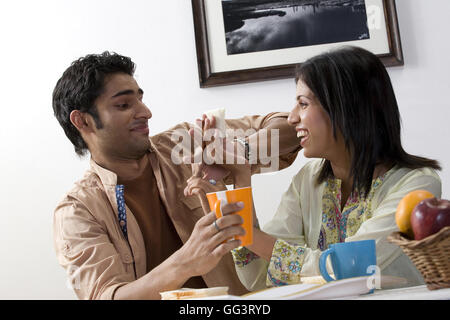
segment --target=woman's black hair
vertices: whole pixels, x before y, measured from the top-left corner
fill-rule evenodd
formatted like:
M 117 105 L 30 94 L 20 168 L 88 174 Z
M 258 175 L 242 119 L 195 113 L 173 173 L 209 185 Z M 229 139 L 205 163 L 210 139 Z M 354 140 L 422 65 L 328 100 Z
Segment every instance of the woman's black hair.
M 54 114 L 62 127 L 66 135 L 74 146 L 76 153 L 80 156 L 86 155 L 88 148 L 76 127 L 70 122 L 70 115 L 73 110 L 79 110 L 90 114 L 93 118 L 96 124 L 97 128 L 102 128 L 102 123 L 94 102 L 102 94 L 104 87 L 104 80 L 107 75 L 115 73 L 125 73 L 132 76 L 134 75 L 135 65 L 130 58 L 114 53 L 104 52 L 101 54 L 91 54 L 74 61 L 58 81 L 53 92 L 53 106 Z
M 314 94 L 331 119 L 334 137 L 337 138 L 337 129 L 341 132 L 347 148 L 350 152 L 352 159 L 350 175 L 353 179 L 352 191 L 357 190 L 364 191 L 366 197 L 370 189 L 376 164 L 390 164 L 413 169 L 428 167 L 441 170 L 438 161 L 412 155 L 406 153 L 401 144 L 401 120 L 396 98 L 389 76 L 383 64 L 376 55 L 362 48 L 350 46 L 346 46 L 311 58 L 299 66 L 296 71 L 296 82 L 300 80 L 305 83 Z M 316 182 L 321 183 L 333 175 L 330 162 L 326 159 Z

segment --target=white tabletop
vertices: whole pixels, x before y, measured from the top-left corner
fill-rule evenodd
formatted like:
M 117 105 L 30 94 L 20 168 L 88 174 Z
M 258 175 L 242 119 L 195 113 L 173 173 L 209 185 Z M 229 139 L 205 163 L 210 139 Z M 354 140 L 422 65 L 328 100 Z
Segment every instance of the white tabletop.
M 421 285 L 423 286 L 419 286 L 402 288 L 386 290 L 377 290 L 372 294 L 363 295 L 355 297 L 350 297 L 342 298 L 340 299 L 369 300 L 450 300 L 450 288 L 446 288 L 435 290 L 429 290 L 425 285 Z

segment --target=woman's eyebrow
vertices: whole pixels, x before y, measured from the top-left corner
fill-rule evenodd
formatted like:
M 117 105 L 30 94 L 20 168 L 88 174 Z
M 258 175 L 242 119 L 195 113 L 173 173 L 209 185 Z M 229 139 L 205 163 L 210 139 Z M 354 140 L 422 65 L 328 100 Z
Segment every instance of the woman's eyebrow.
M 298 95 L 297 97 L 297 101 L 298 100 L 303 97 L 309 99 L 310 100 L 314 100 L 312 98 L 306 95 Z

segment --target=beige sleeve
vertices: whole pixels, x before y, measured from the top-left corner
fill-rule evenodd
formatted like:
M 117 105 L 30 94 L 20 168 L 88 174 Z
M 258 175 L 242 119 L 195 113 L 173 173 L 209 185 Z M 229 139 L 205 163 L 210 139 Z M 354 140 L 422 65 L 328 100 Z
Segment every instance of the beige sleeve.
M 74 201 L 67 201 L 58 206 L 54 214 L 54 223 L 53 228 L 54 244 L 57 257 L 59 263 L 66 271 L 71 285 L 79 299 L 113 299 L 115 291 L 118 287 L 134 280 L 127 271 L 121 257 L 109 238 L 106 232 L 83 205 Z
M 274 112 L 263 116 L 259 115 L 247 116 L 237 119 L 226 119 L 227 129 L 235 129 L 239 136 L 247 138 L 251 136 L 250 143 L 251 158 L 257 159 L 252 162 L 251 171 L 254 174 L 265 172 L 278 171 L 288 167 L 294 162 L 301 147 L 294 128 L 287 123 L 288 112 Z M 225 184 L 232 184 L 233 182 L 230 178 Z

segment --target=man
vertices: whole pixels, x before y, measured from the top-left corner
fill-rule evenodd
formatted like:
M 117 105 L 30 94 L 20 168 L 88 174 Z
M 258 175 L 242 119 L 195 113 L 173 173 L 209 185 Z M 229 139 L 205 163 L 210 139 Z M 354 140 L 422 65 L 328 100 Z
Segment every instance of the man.
M 135 65 L 129 58 L 106 52 L 99 55 L 89 55 L 73 62 L 57 83 L 53 93 L 53 107 L 55 115 L 79 155 L 91 154 L 91 167 L 57 207 L 54 214 L 54 245 L 59 262 L 69 273 L 75 292 L 80 299 L 160 299 L 159 292 L 186 287 L 197 288 L 219 286 L 228 286 L 231 294 L 241 294 L 246 292 L 236 275 L 230 250 L 239 246 L 239 241 L 225 242 L 229 237 L 243 233 L 241 217 L 229 214 L 215 221 L 214 212 L 204 215 L 199 198 L 185 196 L 183 191 L 186 186 L 186 181 L 193 173 L 189 164 L 174 164 L 170 154 L 176 143 L 170 137 L 175 131 L 192 129 L 189 124 L 183 123 L 165 132 L 149 137 L 148 120 L 153 116 L 142 100 L 144 93 L 134 78 Z M 291 165 L 296 156 L 299 144 L 295 132 L 286 122 L 287 113 L 279 113 L 263 117 L 257 116 L 227 121 L 227 126 L 237 129 L 248 129 L 279 128 L 282 143 L 280 147 L 280 168 Z M 223 207 L 223 213 L 230 213 L 241 209 L 238 203 Z M 260 172 L 260 164 L 254 164 L 251 172 Z

